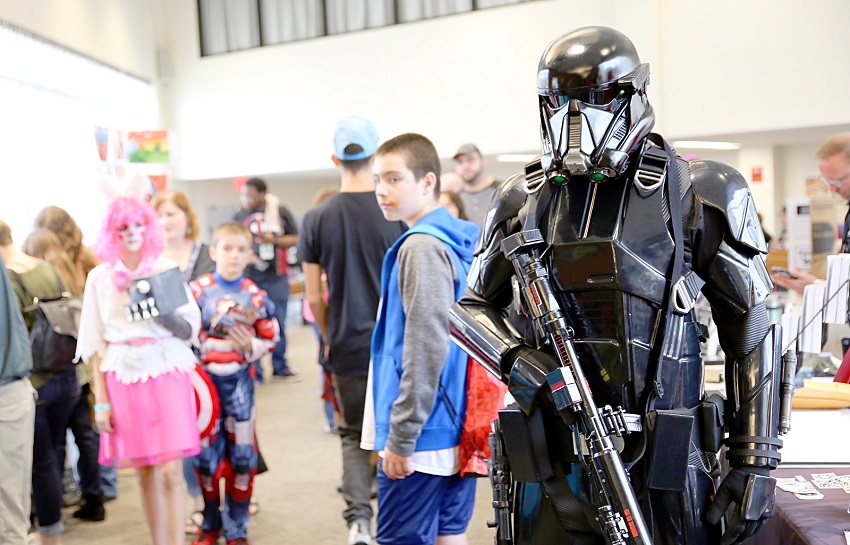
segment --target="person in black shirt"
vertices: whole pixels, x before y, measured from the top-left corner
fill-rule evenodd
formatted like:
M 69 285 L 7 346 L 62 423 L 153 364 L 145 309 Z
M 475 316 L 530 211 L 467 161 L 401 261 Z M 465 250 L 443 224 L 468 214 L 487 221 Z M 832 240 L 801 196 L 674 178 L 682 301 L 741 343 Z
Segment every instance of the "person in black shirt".
M 298 245 L 298 254 L 303 266 L 306 296 L 328 351 L 328 359 L 341 416 L 339 428 L 343 452 L 343 495 L 347 505 L 343 515 L 349 527 L 349 545 L 367 545 L 371 543 L 370 528 L 372 509 L 370 502 L 370 484 L 372 476 L 370 453 L 359 447 L 368 375 L 371 337 L 379 302 L 381 265 L 385 253 L 406 229 L 401 222 L 389 222 L 385 220 L 374 196 L 375 185 L 371 167 L 371 156 L 377 150 L 378 138 L 372 123 L 362 118 L 346 118 L 339 123 L 335 131 L 333 163 L 340 169 L 341 184 L 339 193 L 305 214 Z M 322 297 L 321 270 L 326 272 L 329 292 L 327 304 Z
M 285 381 L 297 381 L 301 378 L 288 367 L 286 356 L 286 346 L 285 327 L 289 294 L 289 283 L 287 271 L 286 250 L 297 244 L 297 224 L 291 212 L 284 206 L 268 206 L 272 196 L 267 194 L 267 187 L 265 181 L 259 178 L 250 178 L 240 193 L 242 208 L 233 215 L 232 220 L 242 223 L 254 236 L 253 247 L 255 259 L 245 272 L 245 276 L 255 282 L 260 288 L 265 290 L 275 305 L 275 317 L 280 325 L 280 340 L 276 346 L 272 355 L 273 375 Z M 261 366 L 256 365 L 257 381 L 263 381 Z M 268 217 L 269 210 L 277 208 L 278 217 Z

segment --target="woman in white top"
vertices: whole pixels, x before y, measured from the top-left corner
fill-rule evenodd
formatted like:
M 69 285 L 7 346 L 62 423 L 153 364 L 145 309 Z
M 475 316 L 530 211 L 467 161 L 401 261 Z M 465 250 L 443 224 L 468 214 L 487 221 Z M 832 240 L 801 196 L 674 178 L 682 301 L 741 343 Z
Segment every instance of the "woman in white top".
M 180 466 L 181 458 L 199 453 L 200 447 L 193 393 L 189 374 L 195 365 L 195 355 L 184 341 L 197 338 L 201 313 L 186 287 L 186 301 L 172 313 L 151 319 L 129 322 L 125 307 L 131 302 L 128 288 L 134 279 L 175 268 L 175 263 L 160 257 L 162 245 L 156 214 L 146 204 L 134 199 L 120 198 L 110 205 L 96 248 L 101 263 L 91 271 L 86 281 L 77 348 L 77 356 L 91 362 L 94 371 L 95 419 L 101 434 L 100 463 L 137 468 L 144 511 L 155 545 L 183 545 L 184 489 Z

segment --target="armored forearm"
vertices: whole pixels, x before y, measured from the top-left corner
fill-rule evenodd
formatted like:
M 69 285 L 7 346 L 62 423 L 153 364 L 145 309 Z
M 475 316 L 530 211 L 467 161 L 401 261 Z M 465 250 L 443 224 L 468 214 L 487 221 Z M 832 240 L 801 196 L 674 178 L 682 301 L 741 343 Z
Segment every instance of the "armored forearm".
M 501 364 L 505 355 L 512 349 L 520 345 L 519 334 L 511 327 L 502 311 L 489 305 L 469 288 L 465 295 L 452 308 L 450 314 L 450 334 L 455 343 L 497 377 L 506 379 L 511 369 L 503 369 Z
M 726 442 L 729 449 L 726 454 L 731 466 L 755 466 L 775 468 L 781 459 L 779 451 L 782 445 L 779 435 L 782 370 L 781 351 L 781 328 L 775 325 L 770 327 L 766 336 L 750 353 L 741 358 L 727 358 L 727 421 L 729 425 L 729 436 Z

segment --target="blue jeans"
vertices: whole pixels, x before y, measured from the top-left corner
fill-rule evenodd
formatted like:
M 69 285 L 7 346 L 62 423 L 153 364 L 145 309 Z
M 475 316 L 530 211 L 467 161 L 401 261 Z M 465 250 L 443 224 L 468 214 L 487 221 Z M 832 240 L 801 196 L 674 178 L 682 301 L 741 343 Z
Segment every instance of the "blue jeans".
M 116 499 L 118 495 L 117 466 L 113 465 L 109 466 L 101 465 L 99 466 L 101 478 L 101 486 L 104 498 Z
M 280 339 L 275 348 L 272 354 L 273 375 L 284 375 L 289 374 L 290 370 L 287 364 L 286 353 L 286 343 L 285 328 L 290 287 L 289 284 L 288 276 L 282 275 L 273 279 L 264 280 L 262 283 L 258 283 L 259 287 L 265 290 L 276 307 L 274 315 L 278 322 L 280 327 Z M 257 369 L 258 373 L 257 378 L 260 382 L 263 380 L 262 371 L 258 364 Z
M 66 431 L 74 409 L 79 400 L 80 392 L 76 369 L 68 371 L 52 376 L 49 381 L 38 389 L 33 454 L 33 505 L 39 521 L 39 531 L 45 535 L 61 534 L 64 530 L 61 513 L 63 501 L 63 478 L 65 454 L 65 441 Z
M 187 493 L 194 498 L 201 497 L 202 495 L 202 491 L 198 476 L 195 470 L 195 456 L 184 458 L 183 457 L 182 464 L 184 479 L 187 485 Z

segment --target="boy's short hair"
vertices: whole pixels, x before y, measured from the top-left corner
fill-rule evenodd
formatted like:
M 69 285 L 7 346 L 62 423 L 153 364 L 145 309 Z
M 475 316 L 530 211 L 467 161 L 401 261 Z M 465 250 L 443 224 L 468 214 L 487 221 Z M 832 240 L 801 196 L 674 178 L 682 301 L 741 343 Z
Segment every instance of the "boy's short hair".
M 214 229 L 212 240 L 212 246 L 216 246 L 220 239 L 225 235 L 243 235 L 251 244 L 253 241 L 253 235 L 244 225 L 238 222 L 225 222 Z
M 364 159 L 354 160 L 340 160 L 341 167 L 345 170 L 351 173 L 357 173 L 362 171 L 367 170 L 371 167 L 372 155 Z
M 441 163 L 434 144 L 427 137 L 414 133 L 406 133 L 395 137 L 381 144 L 374 155 L 384 155 L 390 153 L 395 153 L 403 157 L 407 166 L 413 173 L 416 180 L 420 180 L 429 172 L 433 172 L 437 178 L 434 190 L 434 197 L 438 198 L 440 191 Z

